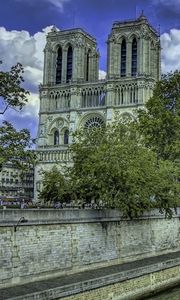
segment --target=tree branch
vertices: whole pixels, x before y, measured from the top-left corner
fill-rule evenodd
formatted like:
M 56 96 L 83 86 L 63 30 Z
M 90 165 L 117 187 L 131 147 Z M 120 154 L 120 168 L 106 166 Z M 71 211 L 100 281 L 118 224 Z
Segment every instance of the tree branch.
M 8 109 L 9 105 L 7 104 L 3 112 L 2 110 L 0 113 L 0 115 L 3 115 L 6 111 Z

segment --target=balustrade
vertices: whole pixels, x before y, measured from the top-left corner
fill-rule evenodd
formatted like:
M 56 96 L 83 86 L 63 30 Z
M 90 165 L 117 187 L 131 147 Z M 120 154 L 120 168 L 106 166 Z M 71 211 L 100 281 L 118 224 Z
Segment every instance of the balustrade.
M 101 81 L 84 83 L 80 82 L 74 82 L 69 85 L 55 86 L 50 87 L 48 95 L 49 100 L 48 102 L 49 104 L 44 106 L 44 109 L 52 112 L 57 111 L 66 111 L 72 109 L 76 107 L 81 108 L 103 107 L 107 105 L 107 97 L 109 93 L 112 93 L 114 100 L 111 102 L 116 106 L 124 106 L 128 105 L 132 106 L 142 102 L 141 88 L 142 89 L 146 90 L 149 97 L 151 87 L 146 82 L 146 78 L 142 79 L 137 77 L 132 79 L 127 78 L 123 78 L 117 79 L 115 83 L 110 81 Z
M 72 156 L 72 152 L 69 150 L 37 150 L 38 161 L 41 162 L 58 162 L 56 161 L 63 162 L 67 162 L 71 160 Z

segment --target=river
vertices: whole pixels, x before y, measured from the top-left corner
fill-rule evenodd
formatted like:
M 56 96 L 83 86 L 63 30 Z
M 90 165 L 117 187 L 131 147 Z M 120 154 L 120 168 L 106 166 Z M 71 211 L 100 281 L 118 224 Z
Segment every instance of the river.
M 149 298 L 146 299 L 149 300 L 180 300 L 180 286 L 175 288 L 174 288 L 170 290 L 164 291 L 166 292 L 159 293 L 159 294 Z

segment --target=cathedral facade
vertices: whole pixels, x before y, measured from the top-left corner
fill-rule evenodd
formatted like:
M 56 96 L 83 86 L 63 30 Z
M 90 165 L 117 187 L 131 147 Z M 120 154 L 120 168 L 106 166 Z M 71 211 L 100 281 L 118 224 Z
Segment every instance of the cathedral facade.
M 125 116 L 133 116 L 133 110 L 143 106 L 146 101 L 152 96 L 154 84 L 160 77 L 160 42 L 158 34 L 142 14 L 138 19 L 121 22 L 114 22 L 110 33 L 107 40 L 107 74 L 105 80 L 99 80 L 99 54 L 97 47 L 96 39 L 82 29 L 58 30 L 54 27 L 47 36 L 47 42 L 44 51 L 44 68 L 43 83 L 40 87 L 40 100 L 39 123 L 37 141 L 37 146 L 38 162 L 35 169 L 35 198 L 37 198 L 37 192 L 41 187 L 42 171 L 51 169 L 54 164 L 61 168 L 70 162 L 70 153 L 67 146 L 72 143 L 72 134 L 76 129 L 83 128 L 99 127 L 112 122 L 115 119 Z

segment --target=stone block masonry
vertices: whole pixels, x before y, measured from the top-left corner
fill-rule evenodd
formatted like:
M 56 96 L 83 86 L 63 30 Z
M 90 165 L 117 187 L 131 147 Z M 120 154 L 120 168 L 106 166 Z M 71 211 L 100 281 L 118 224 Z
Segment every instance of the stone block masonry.
M 145 214 L 141 219 L 132 221 L 122 218 L 121 213 L 115 210 L 7 210 L 0 211 L 0 288 L 8 287 L 44 279 L 51 278 L 98 268 L 142 259 L 146 257 L 154 256 L 180 250 L 180 210 L 169 220 L 164 218 L 164 216 L 155 211 Z M 29 222 L 17 224 L 18 220 L 23 217 Z
M 76 300 L 131 300 L 144 299 L 144 297 L 162 289 L 166 289 L 180 282 L 180 251 L 157 256 L 122 264 L 105 267 L 94 270 L 90 270 L 70 275 L 66 275 L 37 282 L 23 285 L 0 289 L 0 300 L 51 300 L 55 299 Z

